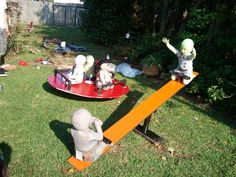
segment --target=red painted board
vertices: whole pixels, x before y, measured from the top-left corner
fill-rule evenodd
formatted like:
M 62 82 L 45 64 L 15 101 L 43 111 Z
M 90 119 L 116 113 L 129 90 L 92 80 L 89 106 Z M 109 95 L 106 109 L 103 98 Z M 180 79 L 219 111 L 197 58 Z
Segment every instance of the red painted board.
M 109 99 L 118 98 L 128 93 L 129 91 L 129 87 L 124 85 L 123 83 L 115 84 L 113 89 L 107 90 L 102 90 L 101 95 L 98 94 L 98 91 L 95 85 L 96 84 L 90 84 L 86 82 L 88 81 L 84 81 L 80 84 L 72 84 L 71 86 L 71 90 L 68 90 L 68 88 L 63 79 L 60 77 L 52 75 L 48 77 L 48 83 L 54 88 L 63 92 L 83 97 L 101 99 Z M 113 80 L 113 82 L 116 82 L 118 80 Z

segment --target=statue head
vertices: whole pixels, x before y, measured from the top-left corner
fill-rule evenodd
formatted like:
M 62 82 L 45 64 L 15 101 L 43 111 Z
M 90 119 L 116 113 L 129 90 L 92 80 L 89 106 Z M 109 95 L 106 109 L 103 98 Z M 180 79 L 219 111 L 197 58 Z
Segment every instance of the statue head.
M 194 47 L 194 42 L 190 39 L 184 39 L 181 44 L 181 45 L 180 49 L 183 54 L 186 55 L 190 54 L 192 51 Z
M 92 55 L 88 55 L 87 57 L 86 55 L 86 63 L 91 66 L 93 65 L 95 60 L 93 56 Z
M 83 108 L 77 110 L 73 113 L 72 118 L 72 123 L 73 127 L 77 130 L 83 131 L 88 130 L 93 120 L 94 119 L 89 111 Z
M 79 55 L 74 59 L 74 63 L 77 67 L 77 65 L 83 65 L 86 61 L 86 57 L 83 55 Z
M 107 70 L 108 72 L 115 73 L 116 67 L 116 65 L 110 62 L 112 61 L 109 60 L 101 60 L 99 64 L 100 65 L 100 69 L 103 70 Z

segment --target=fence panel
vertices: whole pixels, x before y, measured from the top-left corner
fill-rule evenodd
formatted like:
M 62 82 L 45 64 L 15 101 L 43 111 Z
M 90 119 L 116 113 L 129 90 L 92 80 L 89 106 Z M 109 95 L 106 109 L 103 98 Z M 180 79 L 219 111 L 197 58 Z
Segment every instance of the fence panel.
M 62 4 L 54 4 L 53 7 L 53 25 L 62 26 L 79 26 L 79 13 L 78 13 L 82 7 L 79 5 L 72 5 L 66 4 L 68 5 Z

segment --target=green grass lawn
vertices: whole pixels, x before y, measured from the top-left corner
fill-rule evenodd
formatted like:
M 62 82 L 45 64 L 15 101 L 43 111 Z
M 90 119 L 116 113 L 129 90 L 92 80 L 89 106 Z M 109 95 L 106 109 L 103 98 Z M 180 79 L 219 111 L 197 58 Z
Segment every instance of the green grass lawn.
M 133 79 L 126 78 L 132 91 L 121 98 L 103 101 L 83 98 L 63 93 L 53 89 L 47 83 L 47 77 L 53 74 L 54 66 L 35 64 L 36 58 L 40 56 L 49 57 L 45 50 L 40 48 L 42 52 L 38 54 L 33 54 L 26 50 L 22 53 L 8 57 L 8 63 L 17 65 L 17 69 L 9 72 L 7 77 L 0 77 L 0 84 L 4 86 L 0 94 L 0 148 L 4 150 L 6 158 L 8 162 L 12 177 L 37 177 L 48 176 L 52 177 L 69 176 L 134 177 L 139 176 L 148 177 L 171 176 L 175 177 L 190 176 L 232 177 L 236 175 L 236 131 L 235 123 L 231 122 L 225 114 L 210 108 L 194 99 L 187 98 L 183 90 L 160 107 L 151 120 L 150 129 L 157 134 L 165 138 L 168 142 L 165 148 L 156 147 L 132 131 L 126 136 L 90 167 L 81 172 L 74 170 L 66 161 L 73 153 L 73 141 L 69 132 L 71 127 L 71 115 L 77 108 L 86 108 L 95 116 L 104 121 L 104 130 L 148 97 L 158 89 L 161 84 L 157 82 L 158 78 L 148 79 L 143 76 L 139 76 Z M 106 55 L 110 50 L 87 41 L 86 35 L 77 29 L 67 28 L 36 27 L 31 37 L 23 38 L 30 44 L 40 42 L 43 36 L 50 38 L 56 37 L 66 41 L 86 46 L 97 59 Z M 21 59 L 31 62 L 29 66 L 23 67 L 16 63 Z M 174 153 L 169 153 L 168 147 L 174 148 Z M 122 75 L 116 74 L 117 79 L 122 79 Z

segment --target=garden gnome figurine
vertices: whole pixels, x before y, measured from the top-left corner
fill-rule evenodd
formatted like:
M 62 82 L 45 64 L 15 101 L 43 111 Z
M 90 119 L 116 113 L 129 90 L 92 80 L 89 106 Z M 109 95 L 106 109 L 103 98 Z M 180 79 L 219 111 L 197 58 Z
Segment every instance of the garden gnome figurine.
M 96 82 L 96 84 L 97 88 L 101 88 L 105 90 L 113 89 L 114 87 L 114 85 L 112 83 L 112 79 L 114 75 L 115 71 L 115 65 L 113 64 L 108 60 L 101 60 L 100 63 L 100 69 L 97 75 Z
M 84 65 L 86 61 L 86 57 L 82 55 L 78 55 L 74 60 L 74 65 L 72 69 L 68 74 L 69 75 L 67 75 L 69 79 L 72 83 L 73 84 L 78 84 L 83 82 L 84 69 Z
M 193 78 L 193 61 L 196 57 L 196 51 L 194 47 L 194 42 L 190 39 L 184 39 L 181 44 L 180 51 L 176 49 L 169 43 L 169 39 L 165 38 L 162 39 L 162 40 L 171 51 L 176 55 L 177 55 L 179 62 L 178 60 L 178 65 L 176 69 L 171 72 L 172 73 L 171 78 L 173 80 L 175 80 L 177 77 L 179 75 L 183 77 L 183 84 L 187 85 L 188 84 L 190 83 Z
M 75 146 L 76 158 L 82 161 L 92 162 L 97 160 L 104 150 L 108 145 L 103 140 L 103 132 L 101 127 L 103 123 L 102 122 L 102 121 L 92 116 L 90 112 L 87 110 L 83 108 L 82 108 L 75 111 L 72 117 L 72 121 L 73 127 L 71 130 L 72 138 L 73 136 Z M 94 128 L 95 126 L 95 130 L 93 130 Z
M 95 73 L 94 68 L 95 70 L 94 65 L 95 60 L 94 57 L 92 55 L 88 55 L 87 57 L 86 55 L 86 62 L 84 66 L 84 73 L 85 79 L 94 80 L 95 80 Z

